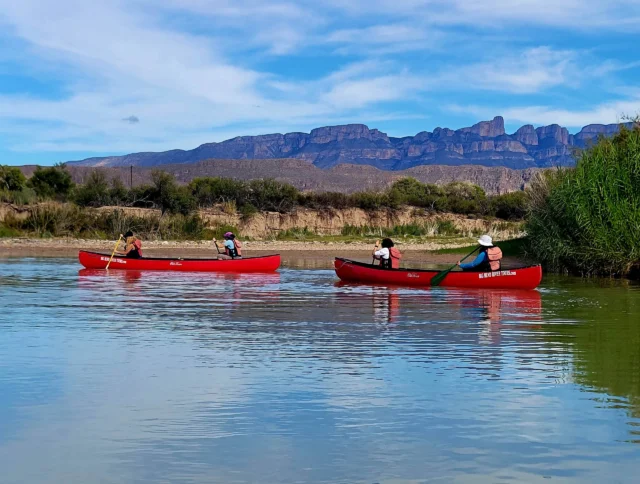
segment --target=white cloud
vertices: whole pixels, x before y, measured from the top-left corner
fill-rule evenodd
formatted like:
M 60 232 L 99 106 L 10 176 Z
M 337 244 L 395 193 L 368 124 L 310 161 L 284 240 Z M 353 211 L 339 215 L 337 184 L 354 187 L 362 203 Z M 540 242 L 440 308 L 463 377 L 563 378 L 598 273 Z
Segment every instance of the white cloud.
M 347 2 L 339 0 L 326 0 L 331 5 L 353 16 L 376 16 L 385 15 L 391 18 L 417 18 L 435 25 L 466 25 L 475 27 L 512 28 L 524 24 L 531 26 L 546 26 L 574 30 L 596 27 L 614 30 L 640 30 L 640 2 L 636 0 L 616 0 L 605 2 L 598 0 L 565 0 L 561 2 L 554 0 L 374 0 L 351 0 Z
M 421 83 L 420 79 L 409 76 L 387 76 L 361 80 L 348 81 L 338 85 L 321 98 L 332 106 L 347 108 L 360 108 L 368 105 L 374 102 L 389 101 L 401 99 L 406 99 L 410 93 L 419 90 Z
M 533 93 L 549 87 L 565 84 L 571 75 L 576 73 L 575 62 L 575 53 L 571 51 L 555 51 L 547 47 L 540 47 L 524 51 L 522 54 L 508 57 L 501 56 L 496 59 L 463 68 L 460 72 L 461 77 L 460 81 L 484 89 L 522 93 Z
M 558 5 L 547 0 L 514 2 L 505 0 L 491 2 L 428 0 L 315 1 L 217 0 L 107 0 L 103 2 L 72 0 L 0 0 L 0 26 L 3 36 L 24 49 L 11 55 L 0 45 L 0 60 L 23 61 L 24 73 L 44 81 L 53 76 L 63 87 L 64 95 L 0 94 L 0 134 L 9 138 L 14 149 L 49 150 L 137 151 L 178 147 L 187 148 L 225 136 L 300 129 L 349 121 L 423 118 L 424 105 L 434 109 L 446 101 L 440 94 L 491 91 L 526 95 L 568 86 L 578 88 L 587 71 L 593 76 L 605 76 L 638 66 L 635 62 L 595 59 L 575 50 L 533 46 L 532 42 L 493 44 L 495 35 L 521 29 L 521 25 L 542 25 L 575 29 L 577 12 L 606 29 L 630 28 L 640 3 L 620 0 L 612 3 L 570 0 Z M 555 114 L 571 118 L 567 112 L 529 108 L 520 115 L 543 119 Z M 416 110 L 405 112 L 392 102 L 416 101 Z M 133 124 L 121 121 L 135 114 L 142 122 Z M 609 110 L 592 111 L 589 115 L 610 117 Z M 486 118 L 505 112 L 493 106 Z M 430 103 L 421 98 L 427 93 L 434 93 Z M 422 63 L 408 57 L 419 52 Z
M 526 106 L 504 107 L 499 108 L 473 105 L 468 106 L 452 105 L 447 108 L 452 112 L 470 114 L 482 118 L 487 118 L 498 112 L 502 114 L 507 123 L 524 123 L 538 125 L 558 124 L 571 128 L 580 128 L 589 124 L 611 124 L 621 122 L 624 115 L 634 116 L 640 113 L 640 94 L 634 98 L 604 103 L 585 110 L 572 110 L 556 108 L 548 106 Z

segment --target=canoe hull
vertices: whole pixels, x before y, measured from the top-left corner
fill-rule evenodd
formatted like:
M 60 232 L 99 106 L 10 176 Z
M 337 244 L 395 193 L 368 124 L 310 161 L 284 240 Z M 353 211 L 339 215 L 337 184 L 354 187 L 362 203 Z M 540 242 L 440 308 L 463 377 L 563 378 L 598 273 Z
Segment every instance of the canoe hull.
M 337 276 L 343 281 L 347 282 L 417 287 L 430 287 L 431 279 L 440 271 L 428 270 L 419 270 L 399 269 L 395 270 L 383 269 L 373 265 L 336 257 L 334 265 Z M 439 285 L 445 287 L 474 288 L 485 289 L 534 289 L 539 285 L 542 279 L 542 270 L 540 264 L 535 266 L 491 272 L 471 272 L 453 271 L 449 273 Z
M 280 255 L 263 256 L 231 260 L 206 259 L 150 258 L 134 259 L 114 256 L 108 270 L 131 270 L 140 271 L 144 270 L 159 271 L 204 272 L 226 272 L 247 273 L 274 272 L 279 268 L 281 260 Z M 111 255 L 84 251 L 79 251 L 79 261 L 86 269 L 105 269 Z

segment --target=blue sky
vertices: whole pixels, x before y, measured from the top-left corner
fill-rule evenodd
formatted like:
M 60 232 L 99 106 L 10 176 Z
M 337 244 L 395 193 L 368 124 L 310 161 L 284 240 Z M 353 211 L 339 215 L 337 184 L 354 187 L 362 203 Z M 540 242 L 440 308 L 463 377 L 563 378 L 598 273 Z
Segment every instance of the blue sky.
M 640 113 L 640 53 L 640 0 L 301 0 L 289 2 L 282 0 L 0 0 L 0 164 L 52 163 L 100 155 L 194 147 L 240 135 L 303 131 L 330 124 L 363 123 L 399 137 L 442 126 L 456 129 L 496 115 L 504 116 L 508 132 L 524 124 L 562 124 L 574 131 L 589 123 L 615 123 L 623 115 Z

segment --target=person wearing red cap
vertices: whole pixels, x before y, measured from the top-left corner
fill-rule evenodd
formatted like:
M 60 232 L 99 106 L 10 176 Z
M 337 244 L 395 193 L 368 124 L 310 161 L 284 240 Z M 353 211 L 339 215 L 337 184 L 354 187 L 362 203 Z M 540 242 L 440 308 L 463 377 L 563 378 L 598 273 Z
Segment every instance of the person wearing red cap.
M 216 247 L 218 251 L 218 259 L 224 260 L 237 259 L 242 259 L 242 244 L 235 236 L 232 232 L 228 232 L 223 235 L 224 241 L 222 244 L 219 244 L 217 240 L 213 237 L 213 242 Z M 224 253 L 220 253 L 220 249 L 224 251 Z

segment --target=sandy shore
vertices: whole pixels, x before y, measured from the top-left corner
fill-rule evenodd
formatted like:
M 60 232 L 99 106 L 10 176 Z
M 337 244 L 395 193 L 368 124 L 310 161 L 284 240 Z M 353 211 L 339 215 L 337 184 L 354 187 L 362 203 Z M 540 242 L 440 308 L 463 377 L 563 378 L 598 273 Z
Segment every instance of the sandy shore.
M 368 261 L 371 255 L 372 244 L 358 243 L 326 243 L 297 241 L 293 242 L 273 241 L 251 241 L 243 243 L 246 255 L 260 255 L 270 253 L 280 253 L 283 257 L 283 266 L 324 267 L 330 265 L 335 256 L 339 256 Z M 36 239 L 8 238 L 0 240 L 0 256 L 9 257 L 76 257 L 79 250 L 89 250 L 110 253 L 116 241 L 56 238 L 52 239 Z M 211 241 L 143 241 L 144 255 L 153 256 L 209 257 L 217 253 Z M 445 264 L 455 262 L 459 256 L 455 254 L 438 254 L 429 252 L 450 246 L 442 243 L 430 242 L 411 244 L 397 244 L 404 255 L 403 262 L 408 263 Z

